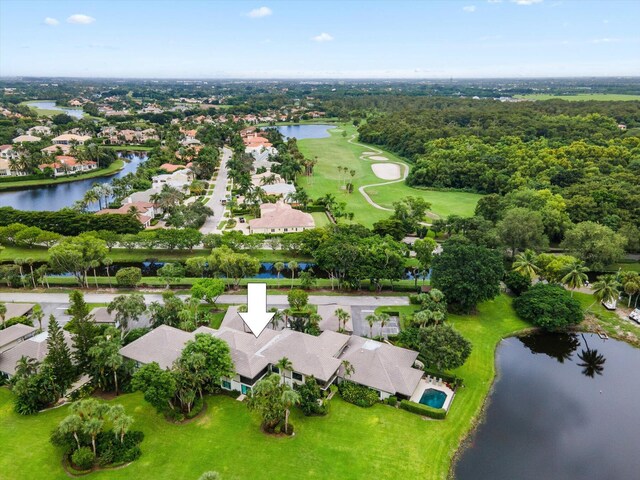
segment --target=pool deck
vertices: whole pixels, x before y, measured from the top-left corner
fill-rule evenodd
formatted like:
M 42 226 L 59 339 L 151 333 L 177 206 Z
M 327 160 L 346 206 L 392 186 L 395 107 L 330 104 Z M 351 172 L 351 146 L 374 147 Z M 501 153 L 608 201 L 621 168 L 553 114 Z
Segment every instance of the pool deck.
M 416 403 L 420 403 L 420 400 L 424 391 L 428 389 L 435 389 L 444 392 L 446 395 L 446 399 L 442 407 L 444 410 L 448 411 L 455 394 L 444 382 L 430 377 L 426 377 L 421 379 L 418 385 L 409 400 Z

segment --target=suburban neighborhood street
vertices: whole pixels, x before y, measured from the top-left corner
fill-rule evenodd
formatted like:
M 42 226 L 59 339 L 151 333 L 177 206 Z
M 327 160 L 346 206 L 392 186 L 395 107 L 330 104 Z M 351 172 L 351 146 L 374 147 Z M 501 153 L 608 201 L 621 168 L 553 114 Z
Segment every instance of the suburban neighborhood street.
M 409 304 L 408 297 L 404 296 L 360 296 L 338 295 L 309 295 L 309 303 L 317 305 L 330 305 L 335 304 L 349 306 L 396 306 Z M 0 302 L 22 302 L 33 303 L 68 304 L 68 293 L 44 293 L 2 292 L 0 296 Z M 84 298 L 87 303 L 109 303 L 120 293 L 97 293 L 85 292 Z M 225 294 L 218 297 L 217 304 L 246 304 L 246 294 Z M 267 300 L 270 305 L 287 303 L 287 295 L 268 295 Z M 162 294 L 144 294 L 146 304 L 156 301 L 162 303 Z
M 231 159 L 233 152 L 225 146 L 222 150 L 222 155 L 220 165 L 218 169 L 218 175 L 215 182 L 213 194 L 205 205 L 213 210 L 213 215 L 208 217 L 204 224 L 200 229 L 203 234 L 211 233 L 219 233 L 218 226 L 224 217 L 225 207 L 222 202 L 227 193 L 226 188 L 228 180 L 228 172 L 226 166 L 227 161 Z

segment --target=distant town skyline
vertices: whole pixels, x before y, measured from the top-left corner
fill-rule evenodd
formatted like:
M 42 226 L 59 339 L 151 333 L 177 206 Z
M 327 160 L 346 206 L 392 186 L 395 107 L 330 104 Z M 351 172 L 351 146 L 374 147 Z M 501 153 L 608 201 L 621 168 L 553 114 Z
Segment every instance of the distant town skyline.
M 640 34 L 636 23 L 640 15 L 640 2 L 631 0 L 592 1 L 584 0 L 501 0 L 406 2 L 342 2 L 152 1 L 27 1 L 3 0 L 0 4 L 0 76 L 30 76 L 209 79 L 223 78 L 270 79 L 328 79 L 351 78 L 370 79 L 515 78 L 585 76 L 640 76 Z

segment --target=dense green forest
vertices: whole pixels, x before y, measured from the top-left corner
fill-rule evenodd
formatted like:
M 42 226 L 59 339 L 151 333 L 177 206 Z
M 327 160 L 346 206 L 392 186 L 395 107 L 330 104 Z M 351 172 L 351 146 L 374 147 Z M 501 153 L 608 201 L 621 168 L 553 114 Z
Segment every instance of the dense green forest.
M 562 196 L 566 203 L 566 211 L 573 222 L 592 221 L 603 223 L 616 230 L 625 224 L 640 225 L 640 102 L 572 102 L 554 101 L 510 103 L 479 100 L 420 99 L 372 116 L 359 127 L 360 140 L 381 145 L 414 161 L 407 183 L 416 187 L 455 189 L 503 195 L 523 188 L 538 190 L 547 189 Z

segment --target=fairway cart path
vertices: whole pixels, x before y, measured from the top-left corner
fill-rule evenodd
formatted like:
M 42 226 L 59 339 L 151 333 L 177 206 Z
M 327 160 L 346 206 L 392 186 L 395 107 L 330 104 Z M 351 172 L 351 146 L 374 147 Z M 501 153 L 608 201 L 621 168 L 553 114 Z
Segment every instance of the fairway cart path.
M 392 211 L 394 210 L 382 206 L 373 201 L 370 196 L 366 193 L 365 189 L 369 187 L 388 185 L 404 181 L 408 175 L 409 171 L 408 165 L 400 162 L 394 162 L 389 160 L 389 163 L 393 163 L 399 165 L 403 168 L 403 173 L 400 179 L 385 182 L 365 185 L 362 186 L 358 189 L 368 203 L 375 208 L 386 211 Z M 354 141 L 356 135 L 354 134 L 348 141 L 348 143 L 370 149 L 373 151 L 362 152 L 359 158 L 360 160 L 369 161 L 374 161 L 369 158 L 370 155 L 384 154 L 385 153 L 375 147 L 362 144 Z
M 382 206 L 373 201 L 371 197 L 367 194 L 366 189 L 370 187 L 375 187 L 388 185 L 405 181 L 409 173 L 409 165 L 403 162 L 397 161 L 387 160 L 388 163 L 392 163 L 400 166 L 403 171 L 401 178 L 395 180 L 365 185 L 358 188 L 359 191 L 370 205 L 377 209 L 392 212 L 393 209 Z M 386 154 L 382 150 L 370 145 L 365 145 L 354 141 L 356 136 L 354 133 L 348 141 L 348 143 L 372 150 L 363 152 L 359 158 L 360 160 L 380 163 L 380 160 L 373 158 L 369 158 L 373 155 L 382 155 Z M 433 212 L 428 212 L 427 216 L 434 219 L 441 218 Z

